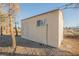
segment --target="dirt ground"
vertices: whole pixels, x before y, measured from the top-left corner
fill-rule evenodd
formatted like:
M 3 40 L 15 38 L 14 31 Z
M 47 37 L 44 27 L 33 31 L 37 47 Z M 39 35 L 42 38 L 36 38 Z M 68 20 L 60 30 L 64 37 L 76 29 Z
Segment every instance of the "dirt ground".
M 5 55 L 10 56 L 70 56 L 79 55 L 79 39 L 77 40 L 71 39 L 67 39 L 67 38 L 63 41 L 61 47 L 60 45 L 61 49 L 53 47 L 48 46 L 38 43 L 31 41 L 30 41 L 26 39 L 21 38 L 20 36 L 16 37 L 17 44 L 16 49 L 12 49 L 11 44 L 12 44 L 11 37 L 9 36 L 0 36 L 0 55 L 3 56 Z
M 64 39 L 61 45 L 61 49 L 68 51 L 76 55 L 79 55 L 79 36 L 66 36 L 68 37 L 64 37 Z

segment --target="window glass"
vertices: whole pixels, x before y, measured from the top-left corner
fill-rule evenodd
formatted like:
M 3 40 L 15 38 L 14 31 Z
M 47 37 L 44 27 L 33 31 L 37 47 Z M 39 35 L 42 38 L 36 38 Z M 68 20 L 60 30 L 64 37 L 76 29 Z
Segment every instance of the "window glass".
M 44 24 L 42 20 L 38 20 L 37 22 L 37 26 L 43 26 Z

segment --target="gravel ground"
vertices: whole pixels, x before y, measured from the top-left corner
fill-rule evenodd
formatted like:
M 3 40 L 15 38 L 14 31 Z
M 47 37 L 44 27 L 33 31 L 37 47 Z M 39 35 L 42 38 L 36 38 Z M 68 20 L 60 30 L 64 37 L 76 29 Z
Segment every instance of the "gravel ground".
M 77 54 L 74 54 L 68 51 L 57 48 L 48 46 L 35 42 L 25 39 L 21 38 L 20 36 L 16 37 L 17 44 L 16 49 L 12 49 L 11 44 L 12 43 L 11 38 L 10 36 L 0 36 L 0 55 L 2 56 L 6 55 L 9 56 L 72 56 Z

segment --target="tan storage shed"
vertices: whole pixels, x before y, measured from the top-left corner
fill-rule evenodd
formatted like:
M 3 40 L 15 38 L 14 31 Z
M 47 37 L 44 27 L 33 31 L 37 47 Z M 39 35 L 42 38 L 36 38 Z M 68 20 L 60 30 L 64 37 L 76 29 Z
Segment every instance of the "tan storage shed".
M 59 47 L 63 39 L 63 14 L 62 10 L 57 9 L 55 10 L 44 13 L 34 16 L 31 17 L 21 21 L 22 26 L 21 31 L 21 37 L 25 38 L 26 39 L 41 43 L 54 47 Z

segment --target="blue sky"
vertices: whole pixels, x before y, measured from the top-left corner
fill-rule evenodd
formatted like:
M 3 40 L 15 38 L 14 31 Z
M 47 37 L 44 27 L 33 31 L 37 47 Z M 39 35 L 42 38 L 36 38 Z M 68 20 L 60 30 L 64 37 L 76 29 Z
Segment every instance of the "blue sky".
M 57 8 L 62 6 L 65 4 L 55 3 L 21 3 L 20 6 L 20 10 L 16 18 L 18 20 L 15 20 L 19 22 L 19 26 L 21 26 L 21 20 L 32 16 L 46 12 Z M 79 27 L 79 9 L 67 9 L 65 10 L 64 11 L 64 26 L 70 27 L 69 26 L 71 27 L 76 26 L 78 25 Z

